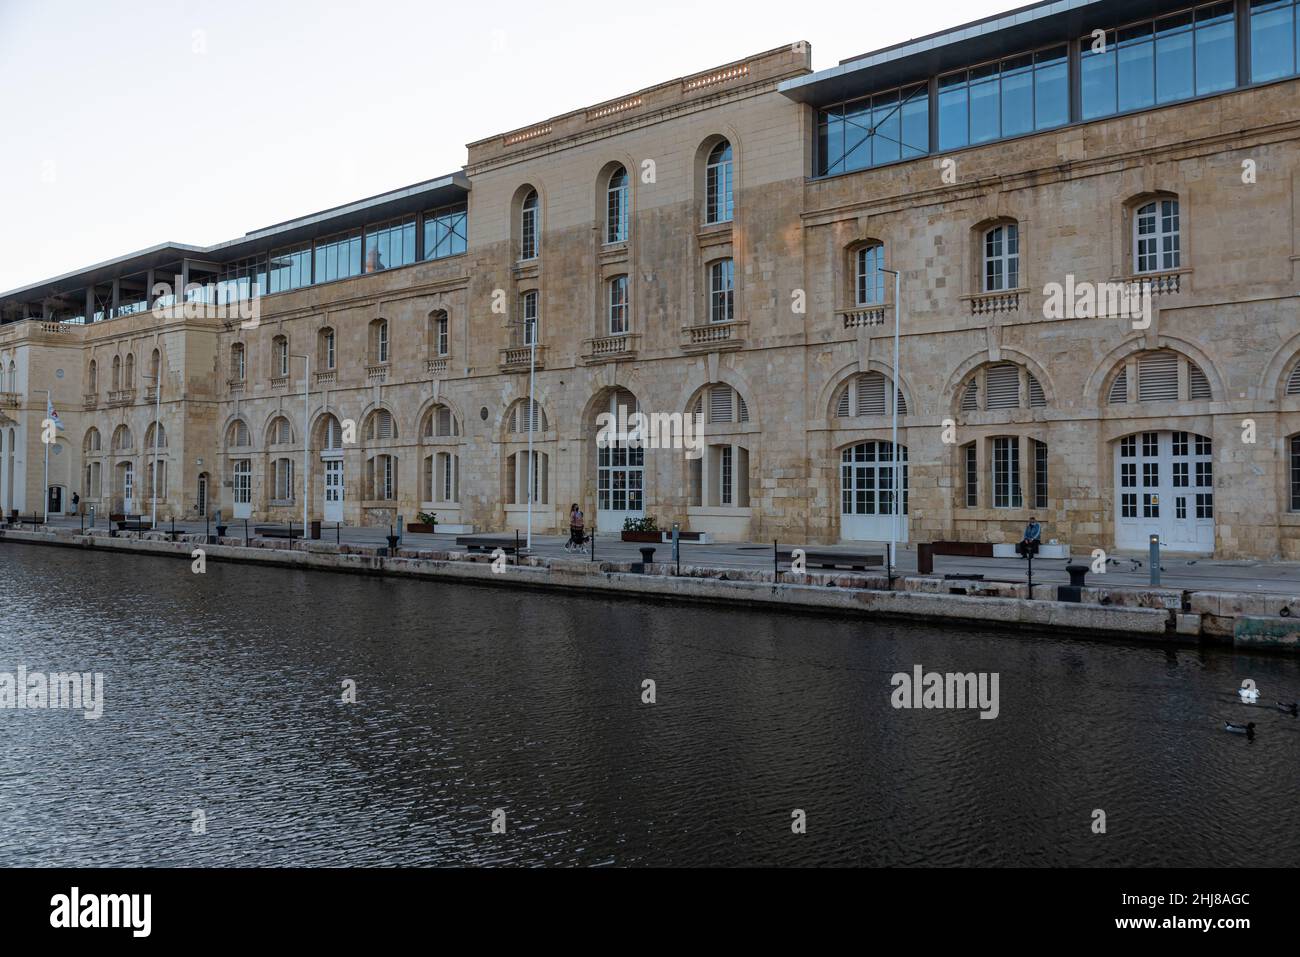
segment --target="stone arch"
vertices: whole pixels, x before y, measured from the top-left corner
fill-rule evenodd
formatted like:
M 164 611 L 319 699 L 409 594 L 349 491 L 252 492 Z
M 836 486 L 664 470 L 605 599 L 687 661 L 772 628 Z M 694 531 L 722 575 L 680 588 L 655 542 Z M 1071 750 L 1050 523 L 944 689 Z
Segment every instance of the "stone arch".
M 1136 353 L 1166 349 L 1179 353 L 1196 364 L 1205 375 L 1210 384 L 1212 396 L 1217 400 L 1226 395 L 1226 387 L 1216 366 L 1206 353 L 1186 340 L 1161 334 L 1151 343 L 1145 338 L 1131 339 L 1106 353 L 1095 366 L 1085 386 L 1083 400 L 1085 407 L 1100 407 L 1108 404 L 1102 399 L 1111 381 L 1118 372 L 1119 365 L 1130 356 Z

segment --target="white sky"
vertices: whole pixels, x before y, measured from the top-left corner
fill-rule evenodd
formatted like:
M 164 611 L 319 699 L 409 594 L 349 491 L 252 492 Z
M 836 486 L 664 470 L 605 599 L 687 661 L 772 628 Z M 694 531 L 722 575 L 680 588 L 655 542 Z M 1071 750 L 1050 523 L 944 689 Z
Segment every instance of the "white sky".
M 670 0 L 595 3 L 566 0 L 482 0 L 452 4 L 392 0 L 0 0 L 0 292 L 166 241 L 207 245 L 268 225 L 458 170 L 464 163 L 466 143 L 797 40 L 812 43 L 814 69 L 829 68 L 845 58 L 1020 6 L 1026 0 L 817 0 L 732 0 L 720 6 Z

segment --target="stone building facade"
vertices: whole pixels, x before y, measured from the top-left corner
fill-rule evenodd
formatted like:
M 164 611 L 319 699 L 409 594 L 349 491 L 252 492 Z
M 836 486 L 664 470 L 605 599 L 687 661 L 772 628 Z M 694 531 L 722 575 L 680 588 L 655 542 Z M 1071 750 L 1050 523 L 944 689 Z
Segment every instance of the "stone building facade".
M 0 297 L 0 506 L 28 513 L 42 509 L 44 388 L 64 421 L 48 474 L 66 511 L 71 490 L 102 511 L 151 512 L 153 461 L 166 462 L 159 516 L 240 515 L 282 521 L 302 517 L 304 434 L 309 517 L 373 525 L 434 511 L 440 525 L 496 530 L 526 527 L 531 475 L 535 530 L 560 530 L 574 501 L 606 532 L 642 515 L 735 541 L 887 541 L 895 526 L 904 540 L 1014 541 L 1029 514 L 1074 551 L 1139 549 L 1156 533 L 1169 549 L 1232 558 L 1300 558 L 1300 25 L 1295 3 L 1151 4 L 1144 14 L 1101 0 L 1035 7 L 812 72 L 807 44 L 797 43 L 469 145 L 465 172 L 261 231 L 211 249 L 165 246 Z M 176 272 L 187 280 L 262 283 L 256 325 L 128 292 Z M 599 415 L 616 409 L 700 418 L 700 449 L 600 447 Z M 164 445 L 153 445 L 155 363 L 161 368 Z M 1176 86 L 1182 49 L 1192 50 L 1186 92 Z M 1133 66 L 1151 60 L 1151 103 Z M 1277 37 L 1292 30 L 1288 71 Z M 899 317 L 899 374 L 894 374 L 895 306 Z

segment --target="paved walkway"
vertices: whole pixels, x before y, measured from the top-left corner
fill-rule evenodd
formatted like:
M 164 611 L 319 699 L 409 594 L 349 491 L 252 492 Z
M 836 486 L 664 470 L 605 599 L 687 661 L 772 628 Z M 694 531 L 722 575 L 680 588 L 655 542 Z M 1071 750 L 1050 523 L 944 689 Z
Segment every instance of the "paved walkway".
M 1300 563 L 1199 559 L 1165 557 L 1160 581 L 1163 586 L 1191 590 L 1216 590 L 1300 595 Z M 723 568 L 770 569 L 773 563 L 772 544 L 719 543 L 706 545 L 682 543 L 681 563 Z M 937 575 L 983 575 L 987 580 L 1018 582 L 1026 581 L 1026 563 L 1017 559 L 995 559 L 935 557 L 934 570 Z M 1151 583 L 1145 559 L 1120 558 L 1113 558 L 1105 576 L 1106 584 L 1143 586 Z M 386 545 L 387 527 L 324 527 L 322 541 L 351 544 Z M 613 561 L 640 561 L 640 543 L 624 543 L 616 536 L 596 536 L 595 559 Z M 1038 559 L 1033 562 L 1033 576 L 1036 583 L 1068 583 L 1067 560 Z M 454 549 L 456 534 L 405 534 L 402 541 L 405 547 Z M 577 557 L 564 552 L 565 536 L 533 535 L 533 554 L 552 558 Z M 900 547 L 898 571 L 903 574 L 916 574 L 916 550 Z M 820 551 L 846 551 L 884 554 L 885 545 L 815 546 Z M 206 529 L 203 522 L 176 522 L 177 532 L 201 533 Z M 50 526 L 73 529 L 81 525 L 77 518 L 51 518 Z M 657 561 L 671 561 L 671 545 L 655 546 Z M 243 535 L 243 521 L 229 524 L 227 536 Z M 512 533 L 480 533 L 494 537 L 513 538 Z M 802 547 L 802 543 L 782 542 L 782 548 Z M 170 523 L 163 522 L 159 529 L 170 529 Z M 249 522 L 250 536 L 256 523 Z M 1078 561 L 1091 561 L 1081 554 Z M 1089 582 L 1099 578 L 1089 574 Z

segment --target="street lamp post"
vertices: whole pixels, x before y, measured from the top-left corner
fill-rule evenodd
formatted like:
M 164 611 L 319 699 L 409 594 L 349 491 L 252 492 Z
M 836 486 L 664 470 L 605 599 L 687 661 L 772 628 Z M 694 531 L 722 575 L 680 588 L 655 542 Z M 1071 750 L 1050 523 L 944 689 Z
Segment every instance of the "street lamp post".
M 157 521 L 156 507 L 157 503 L 158 475 L 159 454 L 161 427 L 160 412 L 162 374 L 160 368 L 156 376 L 142 375 L 143 379 L 155 381 L 155 401 L 154 444 L 154 466 L 151 483 L 152 498 L 151 505 L 151 527 L 156 527 Z
M 305 542 L 308 536 L 308 493 L 309 449 L 309 395 L 310 357 L 305 354 L 293 354 L 293 357 L 305 359 L 303 392 L 304 404 L 304 421 L 302 433 L 303 445 L 302 464 L 303 537 Z
M 48 525 L 49 517 L 49 500 L 50 496 L 48 480 L 49 470 L 49 450 L 51 442 L 44 442 L 45 449 L 44 456 L 43 490 L 44 506 L 44 524 Z M 32 391 L 42 393 L 47 396 L 46 411 L 46 416 L 49 417 L 49 412 L 52 407 L 50 390 L 37 389 Z
M 525 317 L 519 320 L 523 326 L 525 336 L 530 349 L 529 405 L 527 413 L 528 449 L 527 495 L 527 525 L 526 548 L 531 554 L 531 541 L 533 522 L 534 480 L 535 463 L 533 449 L 535 422 L 535 382 L 537 338 L 536 319 Z
M 892 416 L 892 473 L 891 534 L 890 551 L 891 569 L 896 563 L 896 551 L 898 536 L 899 517 L 903 492 L 900 480 L 898 433 L 898 409 L 900 347 L 900 314 L 901 272 L 881 267 L 880 272 L 893 275 L 895 286 L 894 304 L 895 320 L 892 386 L 895 393 L 891 396 Z

